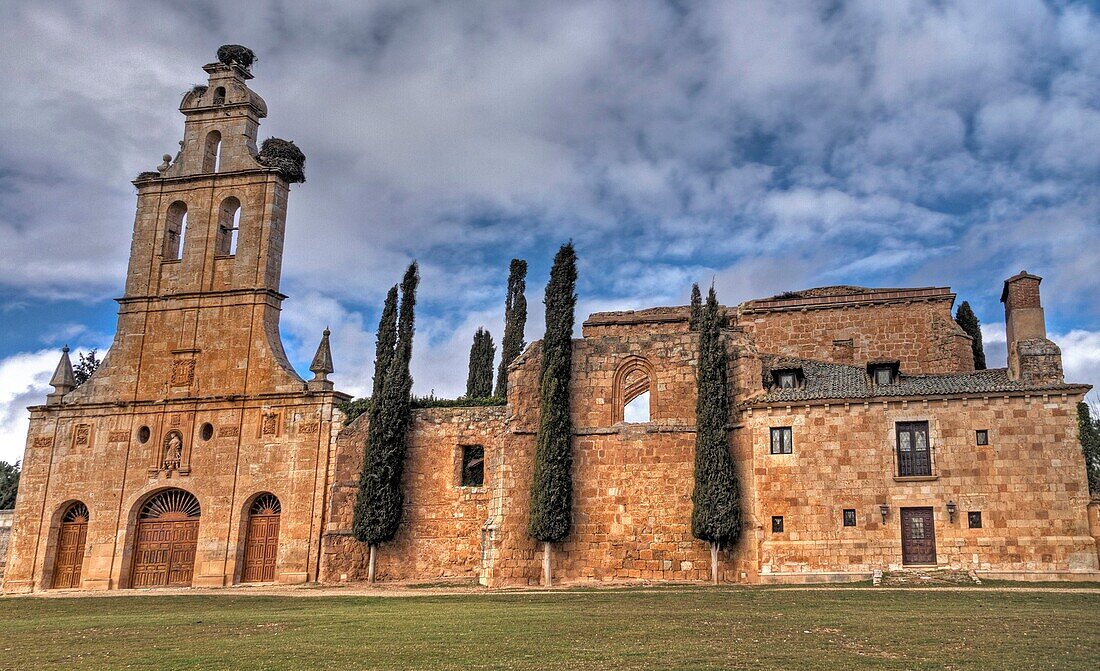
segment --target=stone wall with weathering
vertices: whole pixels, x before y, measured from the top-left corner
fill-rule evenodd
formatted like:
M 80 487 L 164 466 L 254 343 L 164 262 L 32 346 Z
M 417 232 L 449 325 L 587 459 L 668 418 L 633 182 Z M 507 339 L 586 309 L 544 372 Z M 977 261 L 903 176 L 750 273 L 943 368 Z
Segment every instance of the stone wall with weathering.
M 787 356 L 843 363 L 861 364 L 881 360 L 899 361 L 902 370 L 911 373 L 940 373 L 973 371 L 974 367 L 971 340 L 954 321 L 951 310 L 955 296 L 948 288 L 896 289 L 867 289 L 848 287 L 828 287 L 747 302 L 740 305 L 735 322 L 751 338 L 759 351 Z
M 441 408 L 415 410 L 409 434 L 403 480 L 405 494 L 403 520 L 396 539 L 380 545 L 376 554 L 376 577 L 380 580 L 427 580 L 441 578 L 478 578 L 482 571 L 483 534 L 488 533 L 494 483 L 505 442 L 505 407 Z M 362 415 L 341 431 L 333 447 L 330 478 L 332 485 L 322 543 L 321 579 L 330 582 L 366 580 L 370 548 L 354 539 L 351 533 L 354 507 L 366 441 L 367 415 Z M 483 487 L 462 487 L 461 474 L 463 446 L 483 446 L 486 472 Z
M 1075 410 L 1076 393 L 999 394 L 967 398 L 881 399 L 859 403 L 816 401 L 785 405 L 760 403 L 745 410 L 738 439 L 751 450 L 756 490 L 753 515 L 762 522 L 756 530 L 761 573 L 768 579 L 798 578 L 800 574 L 869 573 L 876 569 L 900 568 L 902 558 L 900 512 L 904 507 L 930 507 L 933 511 L 938 565 L 993 572 L 1045 573 L 1097 571 L 1097 552 L 1085 513 L 1088 497 L 1083 458 L 1076 437 Z M 928 421 L 933 475 L 924 477 L 897 477 L 895 424 L 904 421 Z M 793 453 L 770 454 L 770 427 L 792 427 Z M 843 526 L 843 509 L 856 510 L 856 526 Z M 783 532 L 773 533 L 770 527 L 771 516 L 783 516 Z M 981 512 L 981 528 L 968 528 L 969 512 Z M 988 430 L 988 445 L 976 445 L 977 430 Z M 949 518 L 948 502 L 958 506 L 954 519 Z M 887 505 L 887 519 L 882 519 L 880 505 Z

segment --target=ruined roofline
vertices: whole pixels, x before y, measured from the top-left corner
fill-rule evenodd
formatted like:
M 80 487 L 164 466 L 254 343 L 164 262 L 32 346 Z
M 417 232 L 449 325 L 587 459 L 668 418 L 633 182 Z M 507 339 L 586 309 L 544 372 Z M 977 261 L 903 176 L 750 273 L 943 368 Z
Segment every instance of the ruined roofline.
M 787 293 L 767 298 L 749 300 L 731 308 L 724 305 L 721 309 L 727 316 L 733 312 L 744 314 L 794 310 L 825 309 L 847 306 L 942 300 L 954 303 L 956 296 L 949 287 L 885 288 L 869 288 L 846 286 L 828 286 Z M 589 315 L 582 326 L 632 325 L 687 322 L 690 318 L 690 306 L 669 306 L 636 310 L 597 312 Z

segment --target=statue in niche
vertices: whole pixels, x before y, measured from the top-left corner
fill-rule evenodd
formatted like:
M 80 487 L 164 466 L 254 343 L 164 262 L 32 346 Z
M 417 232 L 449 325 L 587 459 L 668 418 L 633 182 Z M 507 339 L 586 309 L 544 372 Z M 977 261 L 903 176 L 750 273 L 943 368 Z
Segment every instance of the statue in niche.
M 183 445 L 182 436 L 179 431 L 171 431 L 165 436 L 164 447 L 164 454 L 162 463 L 162 467 L 168 477 L 171 477 L 171 471 L 180 469 L 182 458 L 182 449 Z

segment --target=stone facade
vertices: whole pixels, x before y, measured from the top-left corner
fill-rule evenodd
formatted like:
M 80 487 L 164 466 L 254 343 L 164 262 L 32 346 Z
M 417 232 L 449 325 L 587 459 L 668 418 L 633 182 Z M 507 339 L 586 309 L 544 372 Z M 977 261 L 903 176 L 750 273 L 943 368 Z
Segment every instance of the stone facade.
M 33 407 L 4 586 L 8 592 L 60 588 L 108 589 L 169 584 L 218 586 L 241 582 L 357 581 L 367 578 L 368 549 L 350 533 L 367 428 L 365 416 L 346 423 L 337 406 L 348 397 L 333 390 L 327 330 L 304 382 L 288 363 L 278 335 L 283 228 L 291 185 L 259 160 L 255 139 L 267 106 L 246 85 L 252 74 L 237 64 L 211 63 L 209 84 L 187 93 L 180 109 L 187 119 L 180 154 L 137 179 L 138 202 L 130 264 L 114 343 L 99 370 L 78 388 L 65 352 L 44 405 Z M 1074 407 L 1090 387 L 1064 383 L 1058 346 L 1047 340 L 1037 277 L 1024 272 L 1005 281 L 1008 367 L 975 372 L 970 339 L 951 319 L 955 295 L 946 287 L 883 289 L 824 287 L 724 307 L 731 400 L 729 444 L 740 479 L 746 524 L 740 541 L 718 553 L 718 574 L 724 582 L 801 582 L 868 578 L 873 571 L 921 563 L 1017 578 L 1099 578 L 1100 502 L 1089 501 Z M 574 523 L 570 538 L 553 546 L 553 575 L 558 582 L 710 580 L 710 547 L 691 536 L 698 339 L 685 306 L 590 315 L 573 347 Z M 414 410 L 404 471 L 404 519 L 396 539 L 377 548 L 376 577 L 381 580 L 476 579 L 490 587 L 539 584 L 543 549 L 526 534 L 539 408 L 540 343 L 535 342 L 510 367 L 506 406 Z

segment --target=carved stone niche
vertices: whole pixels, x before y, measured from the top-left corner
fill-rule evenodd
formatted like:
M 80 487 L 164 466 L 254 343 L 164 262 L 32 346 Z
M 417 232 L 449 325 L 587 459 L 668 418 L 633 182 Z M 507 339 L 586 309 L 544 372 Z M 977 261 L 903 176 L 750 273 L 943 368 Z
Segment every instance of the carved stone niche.
M 264 412 L 261 417 L 260 430 L 260 437 L 278 437 L 280 433 L 281 414 L 277 412 Z
M 157 471 L 163 471 L 166 477 L 171 478 L 173 472 L 177 472 L 181 475 L 189 474 L 189 469 L 183 467 L 184 449 L 184 439 L 181 431 L 174 429 L 166 433 L 162 444 L 161 459 Z

